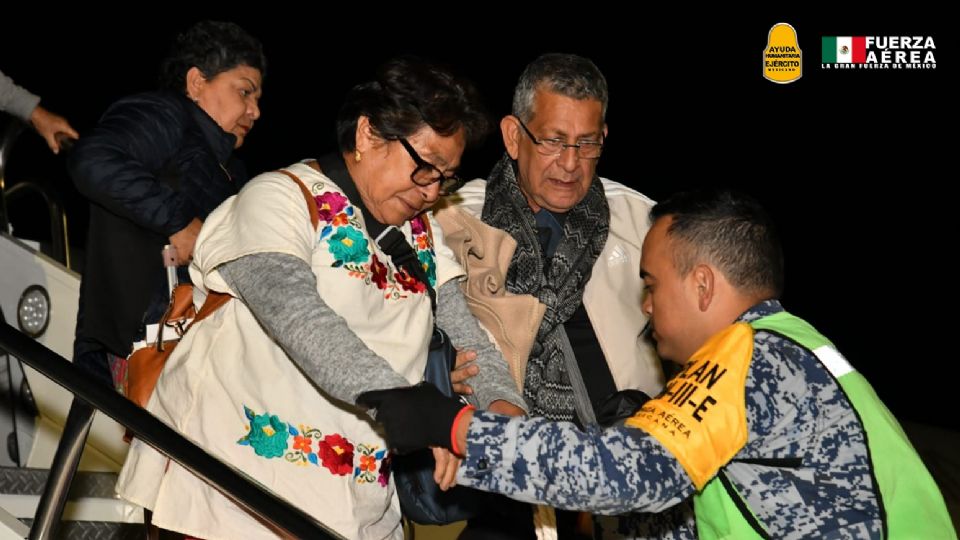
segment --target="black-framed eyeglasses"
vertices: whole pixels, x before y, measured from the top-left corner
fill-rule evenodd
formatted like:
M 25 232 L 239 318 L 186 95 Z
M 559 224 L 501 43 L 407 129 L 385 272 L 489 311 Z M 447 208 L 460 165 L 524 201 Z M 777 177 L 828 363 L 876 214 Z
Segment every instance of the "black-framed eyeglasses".
M 575 148 L 576 155 L 580 158 L 587 159 L 598 159 L 602 153 L 604 141 L 589 141 L 583 140 L 576 143 L 567 143 L 560 139 L 555 138 L 551 139 L 538 139 L 521 120 L 517 117 L 518 122 L 535 146 L 537 150 L 541 155 L 550 156 L 560 155 L 566 148 Z
M 415 162 L 417 166 L 411 174 L 411 180 L 416 184 L 423 187 L 429 186 L 436 182 L 440 182 L 440 191 L 445 194 L 451 194 L 462 186 L 464 182 L 456 173 L 450 173 L 445 175 L 437 167 L 423 159 L 415 150 L 406 139 L 401 137 L 397 139 Z

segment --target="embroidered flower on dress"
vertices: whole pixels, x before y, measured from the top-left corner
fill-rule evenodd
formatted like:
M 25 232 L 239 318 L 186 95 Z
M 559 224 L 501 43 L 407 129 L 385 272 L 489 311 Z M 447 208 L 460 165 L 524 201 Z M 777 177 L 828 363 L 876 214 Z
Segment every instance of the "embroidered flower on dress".
M 378 480 L 379 485 L 383 487 L 387 486 L 389 482 L 392 460 L 392 454 L 386 454 L 383 458 L 380 464 Z
M 329 239 L 328 244 L 330 253 L 334 255 L 336 259 L 332 266 L 337 267 L 341 266 L 345 263 L 363 263 L 369 258 L 368 243 L 362 232 L 352 227 L 340 227 Z
M 362 471 L 372 471 L 376 470 L 376 465 L 377 461 L 375 457 L 371 455 L 365 456 L 360 456 L 359 461 L 359 469 Z
M 431 286 L 435 286 L 436 282 L 436 263 L 433 254 L 427 250 L 418 252 L 418 258 L 427 276 Z
M 335 216 L 348 206 L 349 202 L 345 196 L 336 192 L 325 192 L 314 197 L 317 205 L 319 219 L 326 222 L 331 222 Z
M 383 460 L 389 457 L 388 453 L 385 449 L 381 449 L 377 446 L 373 446 L 362 444 L 357 444 L 357 451 L 359 455 L 359 464 L 354 470 L 354 476 L 357 483 L 372 483 L 376 482 L 384 488 L 389 481 L 389 464 L 386 470 L 386 482 L 383 482 L 380 477 L 384 474 L 383 464 Z
M 425 233 L 424 216 L 417 216 L 410 220 L 411 230 L 413 235 L 419 235 Z
M 244 445 L 250 445 L 257 455 L 268 458 L 282 457 L 287 447 L 288 429 L 287 424 L 283 422 L 275 415 L 264 414 L 256 416 L 250 408 L 244 407 L 244 412 L 250 421 L 249 430 L 246 436 L 240 439 L 238 443 Z
M 347 214 L 342 212 L 333 217 L 332 225 L 337 226 L 341 226 L 349 224 L 349 218 Z
M 404 290 L 416 293 L 423 293 L 426 289 L 425 285 L 412 276 L 409 275 L 406 271 L 401 269 L 399 272 L 394 273 L 394 277 L 397 282 Z
M 329 252 L 335 257 L 331 267 L 345 269 L 349 276 L 361 279 L 367 284 L 375 284 L 377 288 L 384 291 L 384 299 L 395 300 L 409 298 L 407 292 L 424 295 L 427 286 L 403 270 L 395 268 L 389 260 L 382 260 L 376 256 L 353 207 L 343 194 L 328 191 L 316 196 L 320 218 L 328 223 L 320 229 L 318 242 L 327 240 Z M 413 245 L 420 263 L 426 273 L 431 286 L 436 285 L 436 262 L 434 253 L 431 227 L 427 218 L 421 215 L 409 220 L 412 236 L 409 240 Z
M 388 277 L 388 269 L 378 258 L 374 253 L 371 258 L 370 268 L 372 281 L 377 285 L 378 289 L 384 289 L 387 287 Z
M 310 438 L 300 435 L 294 436 L 293 449 L 301 451 L 307 454 L 312 453 L 312 447 L 311 445 L 312 441 Z
M 317 455 L 313 450 L 312 446 L 312 442 L 321 438 L 322 434 L 319 430 L 302 425 L 299 426 L 300 430 L 289 424 L 288 425 L 289 432 L 294 438 L 293 448 L 284 455 L 284 459 L 289 462 L 305 467 L 308 463 L 317 466 L 319 462 Z
M 353 469 L 353 452 L 354 448 L 353 444 L 339 434 L 326 435 L 319 443 L 319 447 L 318 451 L 322 465 L 336 475 L 346 475 L 351 473 Z
M 247 426 L 248 434 L 236 442 L 239 444 L 252 447 L 257 455 L 267 458 L 283 457 L 285 461 L 302 467 L 313 466 L 322 467 L 336 476 L 348 476 L 352 471 L 357 483 L 373 483 L 376 479 L 381 487 L 386 487 L 389 480 L 389 463 L 385 468 L 382 461 L 390 455 L 384 450 L 378 450 L 378 445 L 357 444 L 358 464 L 354 466 L 354 444 L 345 437 L 335 433 L 324 436 L 320 430 L 301 424 L 297 428 L 292 424 L 281 422 L 277 416 L 267 414 L 259 415 L 244 405 L 244 412 L 251 424 Z M 381 477 L 386 473 L 386 479 L 375 477 L 378 468 Z M 313 442 L 317 442 L 317 450 L 314 452 Z

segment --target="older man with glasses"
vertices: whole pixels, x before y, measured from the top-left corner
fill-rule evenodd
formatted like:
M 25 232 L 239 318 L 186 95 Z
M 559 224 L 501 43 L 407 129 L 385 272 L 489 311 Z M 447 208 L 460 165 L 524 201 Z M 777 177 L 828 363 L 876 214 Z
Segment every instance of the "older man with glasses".
M 653 396 L 662 389 L 663 376 L 657 355 L 643 333 L 648 318 L 641 310 L 642 283 L 638 270 L 641 246 L 647 230 L 650 199 L 623 185 L 597 176 L 596 169 L 608 132 L 605 120 L 609 94 L 604 76 L 589 59 L 569 54 L 544 54 L 526 67 L 515 89 L 512 112 L 499 123 L 507 152 L 486 179 L 470 181 L 448 201 L 458 209 L 437 212 L 447 240 L 468 270 L 466 293 L 472 309 L 498 342 L 532 415 L 577 422 L 584 427 L 604 422 L 604 411 L 617 391 L 638 390 Z M 484 514 L 470 522 L 463 538 L 534 538 L 534 523 L 549 528 L 554 517 L 547 511 L 498 497 Z M 578 515 L 558 513 L 557 524 L 561 539 L 576 534 Z M 478 369 L 465 363 L 452 374 L 461 391 L 470 393 L 467 381 Z M 506 243 L 479 233 L 473 217 L 503 233 Z M 492 254 L 490 248 L 513 245 L 513 252 Z M 490 261 L 506 263 L 507 268 L 485 268 Z M 497 284 L 506 290 L 490 291 Z

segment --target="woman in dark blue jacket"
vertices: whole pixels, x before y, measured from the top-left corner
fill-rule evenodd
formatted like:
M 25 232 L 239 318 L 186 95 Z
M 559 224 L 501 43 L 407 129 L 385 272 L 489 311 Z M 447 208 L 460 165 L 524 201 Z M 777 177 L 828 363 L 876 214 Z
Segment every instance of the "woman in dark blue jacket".
M 95 128 L 78 141 L 69 159 L 69 169 L 76 186 L 91 202 L 87 260 L 82 277 L 74 359 L 105 383 L 120 384 L 131 343 L 144 338 L 146 326 L 158 322 L 168 302 L 167 280 L 161 254 L 165 244 L 173 245 L 181 282 L 188 282 L 186 271 L 202 221 L 219 204 L 238 190 L 248 178 L 243 165 L 233 156 L 261 114 L 258 105 L 266 63 L 260 42 L 234 23 L 205 21 L 197 24 L 178 37 L 161 68 L 161 91 L 126 97 L 110 107 Z

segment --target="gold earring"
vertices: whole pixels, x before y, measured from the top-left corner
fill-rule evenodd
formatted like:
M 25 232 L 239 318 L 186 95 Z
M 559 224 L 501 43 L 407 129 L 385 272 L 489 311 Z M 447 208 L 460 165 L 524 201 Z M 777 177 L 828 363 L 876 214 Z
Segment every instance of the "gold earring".
M 357 149 L 355 152 L 354 156 L 355 162 L 359 163 L 360 162 L 362 157 L 361 152 Z

